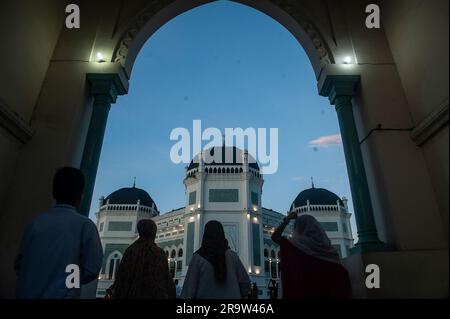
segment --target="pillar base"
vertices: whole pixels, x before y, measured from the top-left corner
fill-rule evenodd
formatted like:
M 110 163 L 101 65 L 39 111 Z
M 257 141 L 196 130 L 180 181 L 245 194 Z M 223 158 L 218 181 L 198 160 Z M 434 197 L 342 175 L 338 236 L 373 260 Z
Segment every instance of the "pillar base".
M 448 298 L 449 294 L 449 259 L 448 250 L 421 250 L 419 251 L 404 251 L 372 252 L 359 254 L 355 254 L 343 259 L 343 264 L 349 273 L 354 299 L 399 299 L 422 298 Z M 380 288 L 376 288 L 368 289 L 365 283 L 368 273 L 365 272 L 366 266 L 370 264 L 374 264 L 378 265 L 380 273 Z

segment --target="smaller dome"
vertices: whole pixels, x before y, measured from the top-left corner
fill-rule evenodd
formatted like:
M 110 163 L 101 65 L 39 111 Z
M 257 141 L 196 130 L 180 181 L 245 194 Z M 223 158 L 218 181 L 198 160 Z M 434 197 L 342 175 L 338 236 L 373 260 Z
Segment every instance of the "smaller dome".
M 113 192 L 105 198 L 104 197 L 103 203 L 105 204 L 109 201 L 110 204 L 137 204 L 139 199 L 141 205 L 150 207 L 155 204 L 155 210 L 158 211 L 156 205 L 153 200 L 148 193 L 144 190 L 139 188 L 133 187 L 128 187 L 126 188 L 122 188 Z
M 342 200 L 334 193 L 326 189 L 314 187 L 301 191 L 294 201 L 291 206 L 299 207 L 306 206 L 309 199 L 310 205 L 336 205 L 338 201 L 340 205 L 344 206 Z

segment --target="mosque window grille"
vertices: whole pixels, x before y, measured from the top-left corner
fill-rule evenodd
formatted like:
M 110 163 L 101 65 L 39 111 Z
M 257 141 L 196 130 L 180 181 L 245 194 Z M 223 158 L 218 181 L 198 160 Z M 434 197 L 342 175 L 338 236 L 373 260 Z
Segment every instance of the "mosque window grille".
M 264 263 L 264 268 L 266 276 L 269 276 L 270 274 L 270 262 L 269 260 L 265 260 Z
M 251 192 L 251 203 L 254 205 L 259 205 L 259 196 L 257 192 Z
M 210 189 L 209 192 L 209 202 L 239 202 L 239 190 L 237 189 Z
M 277 263 L 277 262 L 272 260 L 270 263 L 270 268 L 271 278 L 275 279 L 278 278 Z
M 193 191 L 189 193 L 189 200 L 188 205 L 195 205 L 196 203 L 197 192 L 195 191 Z
M 276 258 L 276 255 L 275 250 L 271 250 L 270 257 L 274 259 Z
M 131 231 L 132 229 L 132 222 L 113 221 L 110 221 L 108 224 L 108 231 Z
M 337 232 L 338 230 L 338 223 L 336 222 L 320 222 L 325 231 L 330 232 Z

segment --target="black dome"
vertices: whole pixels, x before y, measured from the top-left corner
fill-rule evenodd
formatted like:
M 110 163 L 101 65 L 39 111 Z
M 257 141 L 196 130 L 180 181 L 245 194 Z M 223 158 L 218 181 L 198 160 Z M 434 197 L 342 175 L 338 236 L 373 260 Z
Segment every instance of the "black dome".
M 344 206 L 342 200 L 334 193 L 328 190 L 321 188 L 316 188 L 313 187 L 311 188 L 301 191 L 294 201 L 291 206 L 295 205 L 295 207 L 307 206 L 307 201 L 309 200 L 310 205 L 336 205 L 338 201 L 340 205 Z
M 137 204 L 137 201 L 140 200 L 140 204 L 146 206 L 151 207 L 154 202 L 148 193 L 144 190 L 134 187 L 129 187 L 127 188 L 122 188 L 113 192 L 104 199 L 105 205 L 108 200 L 110 204 Z M 155 208 L 157 211 L 156 203 Z
M 214 155 L 215 149 L 222 148 L 222 163 L 215 163 L 214 161 L 211 163 L 205 163 L 206 166 L 221 165 L 242 165 L 241 157 L 242 155 L 242 150 L 234 146 L 217 146 L 203 152 L 208 152 L 212 156 Z M 226 151 L 229 152 L 231 148 L 233 156 L 233 161 L 230 163 L 226 163 Z M 250 167 L 254 169 L 259 170 L 259 166 L 257 162 L 253 159 L 249 164 L 249 168 Z M 192 160 L 188 167 L 188 171 L 189 170 L 199 167 L 198 159 L 196 163 Z M 199 153 L 194 157 L 199 159 Z M 249 154 L 249 160 L 252 158 Z

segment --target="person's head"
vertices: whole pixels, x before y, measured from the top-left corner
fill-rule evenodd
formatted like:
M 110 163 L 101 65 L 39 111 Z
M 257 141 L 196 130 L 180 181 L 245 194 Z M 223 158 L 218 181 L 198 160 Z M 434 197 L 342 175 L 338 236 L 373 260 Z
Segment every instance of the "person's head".
M 137 228 L 139 235 L 141 238 L 153 241 L 155 240 L 157 229 L 156 223 L 153 220 L 149 219 L 142 219 L 137 223 Z
M 201 256 L 208 260 L 214 267 L 214 273 L 215 279 L 219 282 L 225 281 L 227 269 L 226 268 L 225 254 L 229 247 L 228 244 L 228 240 L 226 239 L 224 229 L 221 223 L 213 220 L 206 223 L 203 234 L 202 245 L 198 252 Z
M 179 280 L 177 279 L 175 279 L 174 282 L 175 285 L 178 285 L 179 284 Z
M 332 246 L 331 241 L 322 226 L 313 216 L 304 214 L 295 220 L 293 237 L 290 240 L 292 244 L 305 253 L 320 259 L 337 263 L 340 263 L 340 258 L 336 249 Z
M 85 184 L 84 176 L 81 170 L 71 167 L 64 167 L 57 170 L 54 177 L 53 182 L 53 188 L 52 193 L 54 198 L 58 204 L 68 204 L 77 207 L 79 206 L 81 201 Z
M 202 242 L 202 246 L 204 245 L 208 246 L 214 244 L 220 246 L 216 248 L 221 248 L 226 249 L 228 246 L 228 242 L 226 238 L 225 239 L 225 234 L 223 226 L 220 222 L 214 220 L 210 220 L 212 221 L 207 222 L 204 229 L 203 237 Z
M 310 215 L 305 214 L 300 216 L 295 220 L 294 227 L 294 236 L 306 237 L 322 242 L 328 242 L 329 239 L 325 231 L 322 226 L 317 220 L 317 219 Z

